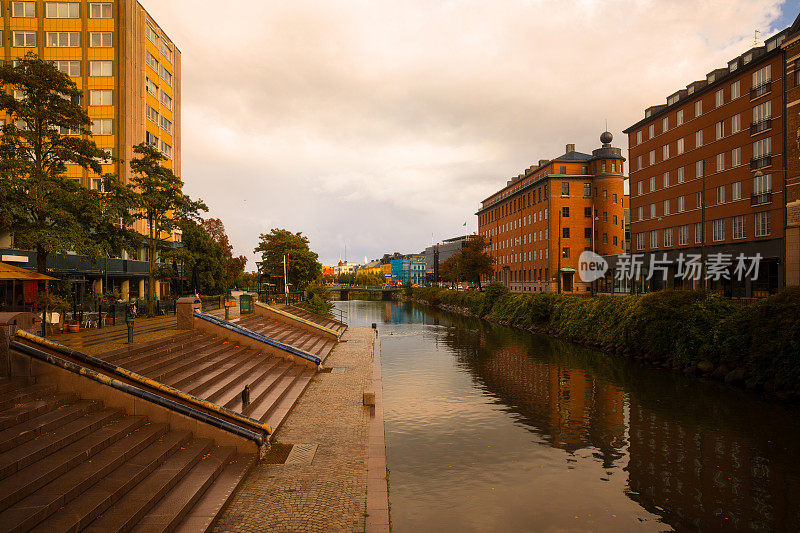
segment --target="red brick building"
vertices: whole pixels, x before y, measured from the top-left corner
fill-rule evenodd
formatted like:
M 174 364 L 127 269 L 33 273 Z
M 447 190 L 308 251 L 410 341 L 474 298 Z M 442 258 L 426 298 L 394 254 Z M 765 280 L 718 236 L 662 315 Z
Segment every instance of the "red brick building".
M 786 236 L 786 279 L 787 285 L 800 285 L 800 16 L 790 28 L 782 47 L 785 55 L 786 97 L 786 172 L 787 219 Z
M 696 254 L 708 259 L 718 253 L 730 254 L 734 258 L 730 273 L 735 267 L 735 258 L 741 253 L 748 257 L 762 255 L 757 280 L 711 280 L 707 284 L 728 296 L 760 296 L 774 292 L 784 285 L 786 260 L 785 238 L 787 189 L 784 91 L 786 78 L 783 46 L 790 30 L 786 29 L 719 68 L 667 97 L 667 103 L 648 108 L 643 119 L 625 130 L 629 137 L 630 179 L 631 252 L 644 254 L 645 273 L 653 256 L 669 265 L 665 272 L 660 271 L 646 284 L 651 290 L 688 284 L 676 274 L 680 255 Z
M 611 146 L 612 135 L 606 131 L 601 137 L 602 147 L 589 154 L 577 152 L 573 144 L 567 145 L 565 154 L 550 160 L 543 160 L 507 182 L 504 187 L 484 200 L 478 213 L 478 232 L 486 238 L 495 261 L 494 274 L 483 281 L 498 280 L 515 292 L 585 292 L 591 290 L 590 285 L 581 281 L 577 275 L 579 257 L 584 250 L 592 250 L 600 255 L 621 254 L 625 251 L 624 182 L 624 159 L 620 149 Z

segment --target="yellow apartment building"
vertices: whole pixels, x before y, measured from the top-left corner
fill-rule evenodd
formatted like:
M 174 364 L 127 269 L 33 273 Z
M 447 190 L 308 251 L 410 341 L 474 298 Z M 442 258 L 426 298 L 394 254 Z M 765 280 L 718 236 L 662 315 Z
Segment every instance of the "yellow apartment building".
M 132 0 L 117 0 L 113 2 L 69 1 L 20 1 L 0 0 L 2 48 L 0 60 L 11 61 L 23 57 L 30 52 L 55 63 L 58 69 L 70 76 L 83 93 L 82 103 L 93 122 L 91 130 L 96 144 L 120 160 L 103 165 L 103 171 L 117 174 L 124 183 L 130 178 L 128 163 L 133 156 L 132 146 L 145 141 L 158 148 L 167 158 L 165 165 L 181 176 L 181 114 L 181 53 L 170 38 L 139 2 Z M 119 264 L 120 272 L 113 275 L 123 296 L 141 296 L 144 291 L 143 271 L 138 263 L 146 258 L 143 253 L 133 259 L 124 254 L 119 260 L 131 264 Z M 11 235 L 0 235 L 0 252 L 15 265 L 30 268 L 36 264 L 35 254 L 14 250 Z M 54 271 L 80 277 L 97 288 L 98 281 L 91 269 L 73 265 L 63 258 L 55 258 Z M 100 177 L 75 165 L 67 170 L 69 176 L 92 188 L 100 187 Z M 146 223 L 142 220 L 135 225 L 137 230 L 146 235 Z M 180 234 L 176 232 L 168 240 L 180 241 Z

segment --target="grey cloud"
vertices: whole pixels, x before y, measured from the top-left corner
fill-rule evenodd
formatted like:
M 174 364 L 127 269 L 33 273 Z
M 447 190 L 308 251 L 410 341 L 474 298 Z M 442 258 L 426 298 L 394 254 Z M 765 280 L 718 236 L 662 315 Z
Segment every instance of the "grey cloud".
M 779 0 L 657 0 L 561 1 L 550 0 L 462 1 L 316 1 L 270 2 L 238 0 L 225 6 L 205 0 L 142 1 L 183 52 L 183 174 L 188 192 L 203 197 L 225 224 L 238 253 L 251 254 L 259 233 L 277 225 L 308 234 L 325 264 L 338 261 L 347 242 L 349 258 L 375 257 L 387 251 L 419 251 L 434 238 L 445 238 L 475 227 L 473 214 L 482 199 L 536 160 L 562 154 L 565 144 L 574 141 L 583 152 L 596 147 L 606 118 L 620 147 L 628 146 L 621 130 L 640 118 L 645 107 L 665 101 L 665 96 L 751 46 L 754 26 L 767 35 L 781 11 Z

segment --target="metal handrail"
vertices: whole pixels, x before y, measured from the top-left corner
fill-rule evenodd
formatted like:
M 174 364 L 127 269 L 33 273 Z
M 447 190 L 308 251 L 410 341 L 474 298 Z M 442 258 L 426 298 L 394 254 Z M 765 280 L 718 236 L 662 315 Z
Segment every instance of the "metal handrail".
M 26 354 L 38 360 L 88 378 L 123 392 L 191 418 L 197 420 L 255 442 L 260 449 L 264 442 L 264 436 L 198 410 L 110 377 L 91 369 L 66 360 L 33 347 L 16 341 L 10 341 L 10 348 Z
M 194 316 L 252 339 L 287 352 L 309 361 L 318 366 L 323 362 L 320 358 L 303 350 L 294 347 L 276 340 L 254 331 L 234 323 L 229 322 L 214 316 L 195 310 Z

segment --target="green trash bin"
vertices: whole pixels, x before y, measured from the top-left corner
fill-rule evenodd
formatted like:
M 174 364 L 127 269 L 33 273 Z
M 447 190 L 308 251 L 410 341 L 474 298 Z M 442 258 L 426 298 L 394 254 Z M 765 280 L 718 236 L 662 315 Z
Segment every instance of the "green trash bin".
M 239 296 L 240 315 L 249 314 L 253 312 L 253 299 L 252 295 L 244 294 Z

